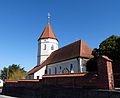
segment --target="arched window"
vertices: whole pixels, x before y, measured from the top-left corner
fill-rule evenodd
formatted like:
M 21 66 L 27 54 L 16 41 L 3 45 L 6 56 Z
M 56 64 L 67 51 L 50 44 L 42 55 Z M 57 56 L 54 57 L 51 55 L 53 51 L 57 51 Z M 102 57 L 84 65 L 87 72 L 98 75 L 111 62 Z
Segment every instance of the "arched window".
M 71 63 L 70 68 L 70 73 L 74 73 L 73 66 Z
M 71 63 L 70 67 L 70 71 L 73 70 L 73 65 Z
M 46 50 L 46 44 L 44 44 L 44 50 Z
M 57 68 L 55 66 L 55 74 L 57 74 Z
M 60 69 L 61 71 L 61 66 L 59 67 Z
M 47 74 L 47 70 L 45 70 L 45 74 Z
M 39 79 L 39 76 L 37 76 L 37 79 Z
M 54 45 L 52 45 L 51 48 L 51 50 L 54 50 Z
M 51 74 L 51 69 L 49 67 L 49 74 Z

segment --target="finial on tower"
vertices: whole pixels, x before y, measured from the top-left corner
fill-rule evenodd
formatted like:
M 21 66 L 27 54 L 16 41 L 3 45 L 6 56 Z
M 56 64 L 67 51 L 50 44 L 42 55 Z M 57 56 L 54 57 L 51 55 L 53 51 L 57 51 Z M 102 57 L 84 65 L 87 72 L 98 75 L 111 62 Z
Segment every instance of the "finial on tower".
M 50 23 L 50 13 L 48 11 L 48 23 Z

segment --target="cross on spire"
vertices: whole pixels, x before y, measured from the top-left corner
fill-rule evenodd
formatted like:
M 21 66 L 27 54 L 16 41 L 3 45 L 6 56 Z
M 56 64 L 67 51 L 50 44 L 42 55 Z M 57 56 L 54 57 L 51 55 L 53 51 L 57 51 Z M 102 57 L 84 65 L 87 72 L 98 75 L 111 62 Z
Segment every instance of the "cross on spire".
M 48 11 L 48 25 L 50 22 L 50 13 Z

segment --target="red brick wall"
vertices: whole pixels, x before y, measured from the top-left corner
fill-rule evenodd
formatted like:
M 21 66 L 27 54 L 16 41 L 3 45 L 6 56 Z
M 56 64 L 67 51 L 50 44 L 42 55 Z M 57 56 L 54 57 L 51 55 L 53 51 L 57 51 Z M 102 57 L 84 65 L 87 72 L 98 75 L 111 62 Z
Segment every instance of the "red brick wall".
M 22 92 L 21 89 L 24 89 L 25 91 L 26 92 L 30 90 L 30 92 L 36 88 L 41 90 L 45 90 L 43 89 L 45 88 L 40 89 L 40 88 L 45 85 L 49 86 L 58 87 L 58 88 L 60 87 L 64 87 L 81 88 L 86 88 L 103 89 L 110 89 L 110 90 L 114 89 L 114 85 L 112 69 L 112 65 L 111 60 L 107 59 L 109 58 L 104 57 L 100 57 L 98 60 L 98 74 L 94 73 L 78 73 L 66 74 L 50 75 L 44 75 L 42 80 L 27 80 L 11 81 L 6 81 L 5 86 L 4 84 L 3 92 L 4 92 L 8 93 L 7 92 L 15 94 L 13 93 L 16 92 Z M 18 89 L 16 91 L 16 88 L 20 88 Z M 24 91 L 23 92 L 24 94 Z
M 111 61 L 108 57 L 104 56 L 100 56 L 98 60 L 97 67 L 98 65 L 98 71 L 99 79 L 101 80 L 98 80 L 102 83 L 99 83 L 103 85 L 99 85 L 102 87 L 108 89 L 114 89 L 114 81 L 113 77 L 112 64 L 112 59 Z
M 98 83 L 99 80 L 95 73 L 77 73 L 75 74 L 58 75 L 47 75 L 43 76 L 43 83 L 46 85 L 62 86 L 66 86 L 67 88 L 67 86 L 72 87 L 78 87 L 82 88 L 86 87 L 87 89 L 87 87 L 92 88 L 99 88 Z

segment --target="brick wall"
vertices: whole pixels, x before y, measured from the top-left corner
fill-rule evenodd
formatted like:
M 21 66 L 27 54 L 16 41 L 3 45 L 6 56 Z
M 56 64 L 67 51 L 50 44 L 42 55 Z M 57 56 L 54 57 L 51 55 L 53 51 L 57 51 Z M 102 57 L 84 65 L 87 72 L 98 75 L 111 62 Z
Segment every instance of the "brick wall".
M 75 74 L 71 74 L 57 75 L 44 75 L 43 78 L 43 83 L 46 85 L 62 86 L 65 87 L 73 87 L 88 88 L 86 87 L 91 88 L 100 88 L 99 85 L 98 81 L 99 83 L 99 77 L 95 74 L 97 73 L 73 73 Z
M 13 87 L 15 86 L 11 87 L 8 87 L 7 91 L 8 89 L 8 91 L 3 94 L 8 95 L 20 98 L 120 98 L 120 92 L 118 91 L 112 90 L 114 91 L 110 90 L 106 90 L 88 89 L 87 87 L 87 89 L 72 87 L 60 87 L 62 86 L 58 87 L 45 85 L 40 86 L 42 85 L 38 85 L 38 86 L 31 87 L 27 86 L 23 87 L 25 86 L 22 87 L 22 86 Z
M 47 95 L 51 95 L 52 91 L 51 90 L 52 88 L 55 93 L 55 89 L 60 89 L 61 91 L 64 87 L 65 90 L 66 86 L 68 88 L 75 89 L 80 88 L 84 89 L 88 88 L 93 89 L 104 89 L 113 90 L 114 88 L 114 83 L 112 69 L 112 65 L 111 60 L 104 56 L 101 56 L 98 60 L 98 72 L 96 73 L 79 73 L 65 74 L 49 75 L 45 75 L 44 74 L 43 79 L 39 80 L 28 80 L 10 81 L 6 81 L 6 82 L 3 88 L 3 94 L 14 96 L 19 96 L 26 95 L 30 96 L 28 98 L 31 96 L 35 96 L 33 95 L 36 94 L 40 96 L 43 95 L 44 97 L 45 92 L 49 94 Z M 46 96 L 45 98 L 47 98 Z

